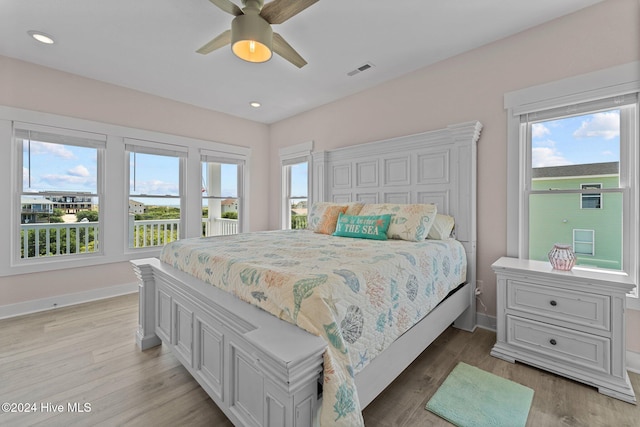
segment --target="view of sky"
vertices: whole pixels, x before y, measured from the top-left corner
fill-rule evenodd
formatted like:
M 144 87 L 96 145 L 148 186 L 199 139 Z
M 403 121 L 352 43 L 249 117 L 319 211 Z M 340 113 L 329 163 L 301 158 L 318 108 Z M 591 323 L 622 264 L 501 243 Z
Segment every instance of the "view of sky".
M 532 157 L 533 167 L 555 166 L 620 161 L 620 110 L 611 110 L 604 112 L 536 123 L 532 125 Z M 96 150 L 77 146 L 30 141 L 23 144 L 23 187 L 25 191 L 47 191 L 58 190 L 67 191 L 96 192 Z M 131 154 L 131 194 L 178 195 L 178 158 L 136 153 L 134 162 Z M 292 186 L 292 196 L 307 196 L 307 163 L 291 166 Z M 223 165 L 221 169 L 222 184 L 221 197 L 230 197 L 237 194 L 236 165 Z M 203 180 L 203 188 L 207 187 Z
M 137 153 L 130 153 L 130 194 L 163 195 L 171 195 L 175 196 L 179 195 L 179 159 L 174 157 Z
M 302 196 L 306 197 L 308 190 L 307 184 L 308 180 L 308 167 L 307 163 L 299 163 L 291 166 L 291 196 L 295 196 L 299 197 Z
M 542 167 L 620 161 L 620 110 L 611 110 L 603 112 L 537 123 L 532 125 L 532 167 Z
M 76 146 L 33 141 L 23 143 L 23 190 L 30 192 L 53 191 L 72 191 L 96 193 L 97 158 L 95 149 Z M 130 155 L 130 193 L 134 195 L 146 194 L 151 195 L 178 195 L 179 187 L 179 160 L 174 157 L 135 153 Z M 237 165 L 223 164 L 221 168 L 221 197 L 231 197 L 237 195 Z M 307 163 L 299 165 L 293 165 L 291 169 L 292 177 L 292 195 L 307 196 Z M 139 200 L 144 203 L 163 204 L 175 204 L 174 200 L 151 199 Z M 202 187 L 206 194 L 206 169 L 205 169 Z
M 96 149 L 34 141 L 26 141 L 23 145 L 23 190 L 31 192 L 50 191 L 54 190 L 77 191 L 96 193 L 97 189 L 97 183 L 95 178 L 97 169 Z

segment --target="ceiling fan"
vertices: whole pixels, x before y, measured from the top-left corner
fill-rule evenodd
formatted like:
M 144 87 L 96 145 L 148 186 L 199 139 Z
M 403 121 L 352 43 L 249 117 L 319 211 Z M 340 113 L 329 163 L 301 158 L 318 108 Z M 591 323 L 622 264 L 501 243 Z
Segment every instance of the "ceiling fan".
M 241 0 L 245 8 L 241 9 L 230 0 L 209 0 L 215 5 L 224 11 L 235 16 L 231 25 L 231 30 L 225 31 L 196 51 L 201 54 L 207 54 L 230 43 L 234 54 L 244 60 L 251 62 L 264 62 L 270 59 L 273 51 L 301 69 L 307 62 L 277 33 L 273 32 L 270 24 L 279 24 L 284 22 L 318 1 L 319 0 L 274 0 L 265 5 L 263 0 Z

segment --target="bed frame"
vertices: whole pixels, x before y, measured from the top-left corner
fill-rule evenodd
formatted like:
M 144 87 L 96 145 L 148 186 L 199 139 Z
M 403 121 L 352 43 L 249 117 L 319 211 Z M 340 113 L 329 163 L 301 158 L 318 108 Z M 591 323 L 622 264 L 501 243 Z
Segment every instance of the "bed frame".
M 239 426 L 307 427 L 313 425 L 321 400 L 322 355 L 326 346 L 323 340 L 227 293 L 167 265 L 155 258 L 131 261 L 139 280 L 139 324 L 136 336 L 137 345 L 143 350 L 165 343 L 233 423 Z M 312 153 L 311 202 L 326 200 L 340 202 L 361 201 L 369 203 L 435 203 L 439 212 L 454 215 L 456 238 L 463 243 L 467 257 L 467 282 L 378 356 L 355 376 L 361 409 L 365 407 L 385 388 L 432 342 L 451 324 L 462 329 L 472 331 L 476 325 L 475 288 L 476 272 L 476 146 L 482 125 L 477 121 L 448 126 L 443 129 L 323 152 Z

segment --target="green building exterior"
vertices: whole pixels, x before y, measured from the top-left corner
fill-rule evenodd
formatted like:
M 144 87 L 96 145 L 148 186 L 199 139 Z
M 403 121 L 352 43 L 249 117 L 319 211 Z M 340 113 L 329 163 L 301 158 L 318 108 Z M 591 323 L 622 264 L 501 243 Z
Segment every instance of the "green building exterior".
M 547 254 L 555 243 L 570 244 L 573 248 L 577 257 L 576 265 L 591 266 L 618 270 L 622 269 L 622 193 L 569 194 L 565 193 L 530 194 L 529 258 L 539 260 L 547 260 Z M 567 190 L 619 188 L 619 162 L 599 163 L 536 168 L 532 168 L 532 190 Z

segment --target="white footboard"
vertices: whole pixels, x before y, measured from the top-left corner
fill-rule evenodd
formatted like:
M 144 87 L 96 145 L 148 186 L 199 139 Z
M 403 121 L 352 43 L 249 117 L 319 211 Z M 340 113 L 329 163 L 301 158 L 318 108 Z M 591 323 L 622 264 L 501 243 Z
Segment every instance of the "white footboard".
M 170 347 L 175 355 L 234 424 L 239 426 L 310 427 L 320 405 L 319 383 L 326 344 L 320 337 L 314 336 L 256 307 L 241 301 L 227 293 L 168 266 L 154 258 L 132 261 L 140 282 L 140 313 L 136 344 L 143 350 L 163 343 Z M 355 376 L 362 409 L 366 406 L 458 317 L 462 318 L 473 294 L 473 287 L 468 284 L 444 301 L 426 317 L 401 337 Z
M 142 350 L 164 343 L 170 347 L 174 354 L 233 423 L 240 426 L 311 427 L 318 404 L 318 383 L 322 370 L 322 355 L 326 346 L 323 340 L 279 319 L 212 286 L 206 285 L 187 275 L 164 266 L 156 259 L 132 261 L 140 282 L 140 312 L 137 342 Z

